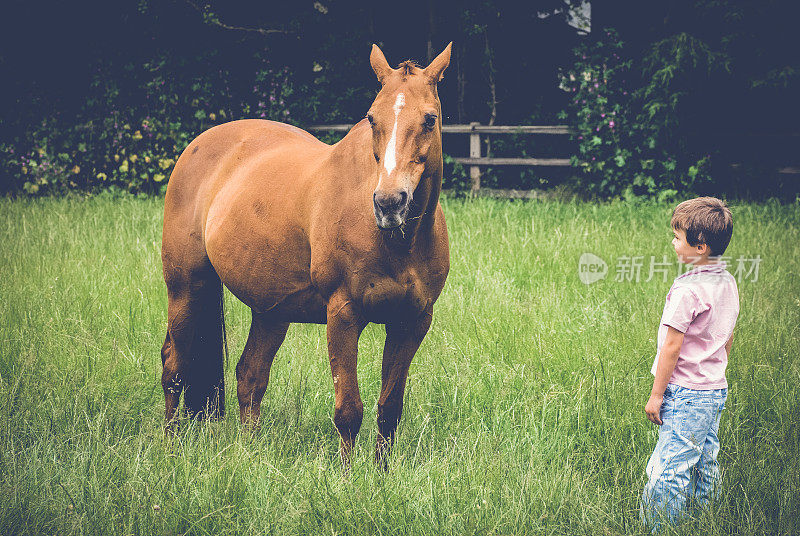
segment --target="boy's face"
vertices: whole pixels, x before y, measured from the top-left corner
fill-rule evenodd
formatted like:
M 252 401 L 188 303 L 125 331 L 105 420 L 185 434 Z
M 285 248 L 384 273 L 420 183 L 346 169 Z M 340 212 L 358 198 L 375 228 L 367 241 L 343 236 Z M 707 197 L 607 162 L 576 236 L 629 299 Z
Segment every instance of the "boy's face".
M 687 241 L 685 231 L 673 228 L 674 239 L 671 241 L 680 262 L 691 264 L 701 263 L 706 260 L 709 252 L 709 247 L 705 244 L 699 244 L 695 246 L 690 245 Z

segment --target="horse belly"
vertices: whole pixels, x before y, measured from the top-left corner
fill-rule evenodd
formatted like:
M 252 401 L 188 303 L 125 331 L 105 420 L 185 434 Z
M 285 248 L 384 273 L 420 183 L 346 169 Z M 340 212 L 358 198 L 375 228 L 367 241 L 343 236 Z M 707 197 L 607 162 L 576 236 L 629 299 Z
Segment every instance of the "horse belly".
M 301 226 L 287 218 L 288 207 L 278 210 L 268 202 L 243 195 L 237 195 L 224 203 L 224 197 L 219 197 L 209 210 L 205 227 L 205 244 L 208 257 L 223 283 L 237 298 L 257 312 L 276 316 L 276 321 L 324 323 L 326 317 L 323 299 L 310 279 L 310 247 Z
M 276 302 L 271 298 L 259 301 L 251 306 L 254 311 L 273 317 L 278 321 L 296 323 L 306 323 L 325 324 L 327 320 L 326 308 L 323 298 L 315 288 L 310 287 L 282 297 Z

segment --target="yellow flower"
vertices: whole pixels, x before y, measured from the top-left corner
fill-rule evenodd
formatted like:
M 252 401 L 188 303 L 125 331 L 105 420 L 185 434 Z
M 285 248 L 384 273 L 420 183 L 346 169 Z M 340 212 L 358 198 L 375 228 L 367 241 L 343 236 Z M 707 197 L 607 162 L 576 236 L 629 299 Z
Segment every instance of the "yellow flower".
M 213 112 L 209 114 L 209 118 L 211 121 L 215 121 L 216 120 L 216 116 Z
M 76 175 L 80 173 L 80 167 L 77 165 L 75 165 L 72 169 L 73 174 L 77 174 Z
M 166 178 L 164 174 L 162 174 L 158 173 L 160 174 L 156 174 L 153 176 L 153 180 L 156 182 L 160 182 L 164 180 Z
M 128 160 L 124 160 L 120 166 L 118 170 L 126 174 L 129 170 L 129 165 Z
M 120 158 L 120 155 L 119 154 L 115 154 L 114 156 L 114 160 L 115 162 L 119 162 Z
M 138 160 L 138 156 L 134 154 L 129 157 L 129 158 L 132 163 L 134 163 Z
M 101 172 L 97 174 L 96 177 L 97 178 L 101 180 L 105 180 L 107 179 L 107 175 L 105 173 Z
M 142 139 L 142 135 L 140 131 L 141 130 L 136 130 L 132 136 L 132 139 L 135 140 L 140 140 Z
M 158 161 L 161 168 L 162 169 L 167 169 L 172 165 L 174 161 L 171 159 L 162 159 Z
M 145 162 L 150 164 L 151 160 L 150 156 L 145 156 Z

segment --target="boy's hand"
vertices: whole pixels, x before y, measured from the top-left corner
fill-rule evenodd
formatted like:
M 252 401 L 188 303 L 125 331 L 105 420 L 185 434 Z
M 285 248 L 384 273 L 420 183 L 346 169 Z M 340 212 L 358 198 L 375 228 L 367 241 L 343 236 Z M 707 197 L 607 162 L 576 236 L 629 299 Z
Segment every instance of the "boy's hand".
M 662 405 L 663 401 L 663 396 L 651 394 L 651 395 L 645 407 L 645 411 L 648 419 L 659 426 L 663 424 L 660 418 L 660 409 Z

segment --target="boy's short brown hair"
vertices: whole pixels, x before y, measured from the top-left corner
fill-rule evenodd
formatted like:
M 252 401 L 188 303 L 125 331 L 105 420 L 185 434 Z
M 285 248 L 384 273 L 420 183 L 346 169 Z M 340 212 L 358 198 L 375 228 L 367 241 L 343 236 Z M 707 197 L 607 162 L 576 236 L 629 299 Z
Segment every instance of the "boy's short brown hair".
M 710 247 L 710 256 L 717 257 L 724 253 L 732 237 L 733 226 L 731 213 L 724 201 L 713 197 L 700 197 L 682 202 L 674 209 L 671 221 L 672 228 L 684 231 L 689 245 L 694 246 L 705 244 Z

